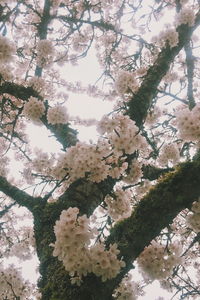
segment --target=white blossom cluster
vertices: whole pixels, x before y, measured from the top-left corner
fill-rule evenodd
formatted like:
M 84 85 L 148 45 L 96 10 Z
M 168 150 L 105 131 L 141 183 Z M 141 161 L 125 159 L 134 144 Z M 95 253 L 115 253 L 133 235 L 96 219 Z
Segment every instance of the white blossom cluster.
M 45 67 L 52 63 L 53 62 L 54 54 L 55 53 L 53 45 L 51 41 L 49 40 L 40 40 L 37 45 L 37 62 L 40 67 Z
M 193 213 L 188 215 L 187 219 L 187 223 L 189 227 L 193 229 L 196 233 L 200 232 L 200 199 L 199 201 L 195 201 L 192 205 L 192 208 L 191 209 Z
M 20 229 L 21 233 L 20 240 L 18 236 L 18 241 L 19 242 L 15 241 L 12 246 L 10 246 L 8 253 L 4 255 L 5 257 L 10 256 L 14 256 L 21 260 L 25 260 L 33 258 L 32 257 L 32 255 L 35 249 L 35 240 L 33 230 L 31 227 L 24 227 Z
M 85 30 L 85 32 L 81 34 L 77 33 L 79 34 L 74 34 L 72 41 L 72 46 L 75 51 L 80 52 L 84 51 L 87 46 L 89 39 L 90 41 L 90 36 L 91 34 L 89 30 Z
M 6 81 L 12 81 L 14 77 L 13 72 L 12 74 L 13 70 L 13 69 L 10 65 L 6 64 L 8 65 L 4 64 L 0 64 L 0 73 L 2 78 Z
M 58 256 L 58 259 L 62 261 L 66 269 L 71 276 L 78 275 L 79 278 L 87 274 L 90 265 L 90 261 L 88 253 L 88 247 L 92 238 L 94 238 L 95 233 L 94 229 L 91 229 L 89 225 L 89 220 L 85 215 L 78 217 L 79 209 L 75 207 L 70 209 L 62 211 L 60 216 L 60 220 L 56 221 L 54 228 L 56 239 L 54 246 L 53 256 Z M 76 249 L 76 251 L 73 250 Z
M 169 144 L 164 144 L 161 149 L 160 154 L 158 160 L 159 165 L 164 166 L 168 165 L 170 162 L 173 166 L 174 165 L 179 162 L 180 157 L 179 150 L 177 144 L 173 143 L 167 143 Z
M 117 248 L 117 244 L 113 244 L 109 246 L 109 250 L 105 250 L 105 246 L 101 243 L 97 243 L 97 244 L 90 248 L 90 256 L 92 268 L 92 272 L 97 276 L 101 276 L 101 278 L 103 282 L 109 279 L 116 277 L 119 272 L 120 272 L 121 268 L 125 267 L 125 262 L 121 260 L 117 260 L 119 259 L 117 257 L 120 252 Z
M 97 234 L 97 230 L 90 227 L 90 220 L 84 215 L 78 217 L 79 209 L 75 207 L 70 209 L 62 211 L 60 218 L 56 223 L 54 227 L 54 230 L 56 238 L 55 244 L 51 244 L 54 248 L 53 255 L 58 257 L 59 260 L 63 262 L 65 268 L 69 273 L 72 278 L 72 283 L 80 284 L 82 277 L 91 272 L 98 276 L 101 276 L 102 281 L 105 281 L 114 277 L 119 273 L 121 268 L 125 266 L 124 261 L 118 260 L 117 256 L 119 253 L 116 244 L 110 245 L 109 250 L 105 250 L 104 244 L 99 242 L 92 246 L 90 246 L 92 240 Z
M 146 124 L 149 126 L 153 126 L 158 120 L 162 115 L 162 111 L 161 110 L 158 106 L 154 106 L 153 110 L 150 110 L 145 121 L 145 125 Z
M 115 299 L 120 300 L 135 300 L 140 296 L 143 294 L 140 286 L 139 283 L 133 281 L 131 276 L 129 273 L 122 281 L 119 286 L 115 289 L 114 294 L 112 295 Z
M 123 191 L 121 188 L 117 188 L 113 196 L 108 195 L 105 199 L 105 204 L 106 202 L 107 206 L 108 213 L 111 218 L 116 221 L 126 218 L 128 218 L 131 214 L 132 209 L 131 208 L 131 194 L 129 190 Z
M 179 133 L 180 138 L 181 138 L 186 141 L 191 141 L 195 142 L 200 140 L 200 103 L 198 103 L 191 111 L 187 108 L 189 107 L 183 108 L 179 108 L 176 114 L 176 122 Z
M 15 52 L 15 47 L 14 45 L 8 38 L 1 35 L 0 36 L 0 63 L 8 63 L 12 60 L 14 52 Z
M 8 157 L 4 156 L 1 158 L 0 172 L 0 176 L 6 176 L 8 174 L 9 170 L 8 166 L 9 166 L 10 159 Z
M 160 32 L 158 36 L 152 38 L 152 42 L 157 44 L 159 47 L 163 47 L 168 43 L 171 48 L 176 47 L 179 41 L 179 38 L 178 33 L 175 28 L 170 28 L 168 25 L 167 28 L 164 30 Z
M 47 176 L 51 176 L 58 180 L 62 180 L 65 176 L 65 188 L 77 179 L 85 177 L 91 181 L 95 182 L 99 182 L 105 179 L 109 176 L 113 178 L 121 178 L 128 183 L 136 183 L 140 178 L 142 176 L 141 165 L 138 161 L 133 161 L 128 168 L 128 164 L 126 161 L 126 153 L 129 154 L 139 150 L 142 155 L 147 154 L 148 146 L 144 138 L 138 133 L 138 129 L 134 122 L 126 116 L 116 116 L 111 119 L 105 116 L 98 124 L 98 131 L 105 136 L 99 138 L 96 144 L 88 144 L 84 142 L 78 142 L 75 146 L 69 147 L 65 153 L 58 154 L 58 158 L 50 157 L 38 150 L 37 157 L 31 162 L 31 169 Z M 30 172 L 26 170 L 26 173 L 31 183 Z M 128 174 L 125 174 L 126 170 Z
M 17 259 L 23 260 L 30 259 L 35 251 L 35 241 L 33 229 L 31 226 L 16 226 L 17 221 L 23 222 L 27 216 L 30 216 L 30 214 L 24 215 L 21 214 L 20 217 L 16 215 L 14 211 L 10 210 L 8 215 L 7 212 L 2 218 L 2 224 L 6 224 L 6 226 L 1 226 L 2 232 L 0 240 L 0 257 L 8 258 L 13 256 L 19 258 Z M 3 211 L 6 206 L 0 204 L 0 210 Z M 1 260 L 0 263 L 1 266 Z
M 190 26 L 193 26 L 195 21 L 195 14 L 194 9 L 193 9 L 190 7 L 183 7 L 179 13 L 177 14 L 176 19 L 176 25 L 187 24 Z
M 64 177 L 68 177 L 70 183 L 79 178 L 85 177 L 94 182 L 99 182 L 110 176 L 113 178 L 120 178 L 124 173 L 128 166 L 128 163 L 124 161 L 126 158 L 125 154 L 130 154 L 137 150 L 143 150 L 148 151 L 148 147 L 144 138 L 138 133 L 138 129 L 134 122 L 127 116 L 117 116 L 112 119 L 105 117 L 98 123 L 98 131 L 106 134 L 106 138 L 100 138 L 96 144 L 89 144 L 82 142 L 78 142 L 76 145 L 69 148 L 66 153 L 60 154 L 58 158 L 57 163 L 52 169 L 51 175 L 55 178 L 59 180 L 63 179 Z M 133 176 L 132 166 L 131 168 L 131 173 L 132 179 L 136 180 L 135 176 L 139 176 L 140 174 L 139 169 Z M 129 175 L 127 180 L 130 179 Z
M 24 106 L 23 112 L 26 117 L 34 122 L 39 124 L 40 119 L 43 115 L 45 111 L 45 107 L 44 103 L 36 98 L 31 96 L 28 100 L 29 101 L 25 103 Z
M 123 151 L 127 154 L 131 154 L 137 149 L 143 149 L 148 148 L 146 140 L 138 133 L 139 131 L 138 127 L 136 126 L 134 121 L 131 120 L 128 116 L 120 115 L 116 115 L 116 116 L 111 119 L 110 119 L 106 116 L 105 115 L 99 123 L 97 127 L 98 132 L 102 134 L 107 133 L 107 136 L 110 141 L 111 145 L 114 147 L 115 151 Z
M 30 299 L 30 297 L 34 294 L 32 293 L 35 287 L 28 282 L 30 281 L 23 281 L 21 274 L 14 266 L 15 265 L 10 265 L 10 266 L 4 269 L 2 265 L 0 267 L 0 298 L 3 299 L 7 299 L 11 300 L 18 299 L 25 300 Z M 36 298 L 39 299 L 39 298 L 40 297 Z
M 131 92 L 135 92 L 138 88 L 139 87 L 137 79 L 135 77 L 134 73 L 127 71 L 121 70 L 119 73 L 118 77 L 116 79 L 115 83 L 115 87 L 117 91 L 120 95 L 126 94 Z
M 164 31 L 161 31 L 160 35 L 159 36 L 159 40 L 164 42 L 166 44 L 168 42 L 170 47 L 172 48 L 178 45 L 179 40 L 178 31 L 177 33 L 176 29 L 172 28 L 168 28 Z
M 160 244 L 155 241 L 152 241 L 150 245 L 144 249 L 144 250 L 140 255 L 137 260 L 139 268 L 140 271 L 147 280 L 163 279 L 171 275 L 174 267 L 182 262 L 182 258 L 180 256 L 181 252 L 181 248 L 179 242 L 175 242 L 169 245 L 167 250 L 165 246 Z
M 72 182 L 79 178 L 85 177 L 86 173 L 89 179 L 94 182 L 99 182 L 103 180 L 108 176 L 110 167 L 102 158 L 110 153 L 109 145 L 103 145 L 106 147 L 100 150 L 96 145 L 91 145 L 83 142 L 79 142 L 74 146 L 70 147 L 66 153 L 60 154 L 59 159 L 58 157 L 57 165 L 53 168 L 52 173 L 53 176 L 58 179 L 61 179 L 67 175 L 70 177 L 70 182 Z M 99 144 L 100 148 L 102 146 Z
M 33 76 L 28 81 L 28 86 L 30 86 L 42 96 L 43 98 L 48 97 L 48 99 L 51 99 L 53 94 L 54 94 L 53 91 L 52 84 L 48 82 L 48 81 L 41 77 Z
M 179 80 L 179 75 L 178 73 L 173 71 L 169 71 L 163 78 L 162 80 L 166 83 L 170 84 L 171 83 L 176 81 Z
M 57 105 L 57 106 L 49 108 L 47 114 L 47 119 L 49 124 L 67 124 L 69 120 L 69 116 L 68 115 L 65 107 L 60 105 Z
M 42 149 L 35 149 L 36 158 L 33 159 L 31 163 L 29 165 L 31 169 L 37 171 L 35 172 L 41 173 L 45 172 L 46 174 L 50 172 L 51 168 L 51 167 L 53 164 L 53 156 L 49 157 L 49 155 L 41 150 Z M 28 169 L 27 167 L 26 170 Z
M 138 182 L 142 176 L 143 172 L 142 174 L 142 164 L 137 160 L 131 160 L 133 161 L 129 164 L 129 168 L 128 173 L 127 175 L 123 177 L 123 181 L 129 184 L 134 184 Z

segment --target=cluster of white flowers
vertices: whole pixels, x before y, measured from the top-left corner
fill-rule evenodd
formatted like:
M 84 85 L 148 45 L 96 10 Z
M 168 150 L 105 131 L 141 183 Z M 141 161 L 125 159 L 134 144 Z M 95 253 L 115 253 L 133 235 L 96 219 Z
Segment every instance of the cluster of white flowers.
M 169 144 L 165 144 L 162 146 L 158 160 L 159 165 L 164 166 L 168 165 L 170 162 L 173 166 L 174 165 L 179 161 L 180 157 L 179 151 L 178 147 L 176 143 L 171 143 Z
M 179 76 L 177 72 L 169 71 L 163 78 L 162 80 L 166 83 L 170 83 L 169 84 L 178 80 L 179 78 Z
M 179 13 L 177 14 L 176 19 L 176 24 L 179 25 L 184 24 L 188 24 L 189 26 L 193 26 L 195 21 L 195 16 L 194 9 L 193 9 L 190 7 L 183 7 Z
M 144 137 L 141 136 L 138 132 L 138 127 L 134 124 L 136 123 L 128 118 L 124 117 L 125 118 L 121 118 L 119 127 L 117 127 L 113 133 L 109 136 L 110 140 L 114 147 L 117 151 L 123 151 L 127 154 L 131 154 L 135 151 L 141 149 L 145 149 L 146 146 L 147 148 L 147 143 Z
M 8 38 L 1 35 L 0 36 L 0 63 L 8 63 L 12 60 L 14 52 L 15 52 L 15 47 L 14 45 Z
M 89 269 L 90 264 L 90 260 L 88 254 L 88 248 L 90 241 L 95 235 L 95 230 L 90 228 L 89 220 L 85 215 L 78 217 L 79 209 L 75 207 L 70 209 L 62 211 L 60 216 L 60 220 L 56 221 L 54 228 L 56 239 L 54 246 L 53 256 L 58 256 L 58 259 L 62 261 L 66 269 L 71 276 L 77 275 L 79 277 L 85 276 Z M 76 251 L 73 250 L 76 249 Z
M 4 255 L 5 257 L 10 256 L 14 256 L 18 258 L 19 259 L 24 260 L 31 259 L 32 257 L 32 255 L 35 249 L 35 240 L 33 230 L 33 228 L 29 227 L 24 227 L 20 229 L 21 233 L 20 231 L 21 236 L 19 238 L 18 236 L 18 241 L 14 241 L 14 242 L 11 247 L 11 245 L 10 245 L 8 253 Z
M 87 126 L 85 127 L 90 126 L 94 126 L 99 122 L 95 119 L 91 119 L 93 118 L 89 119 L 82 119 L 78 116 L 77 116 L 73 118 L 73 124 L 78 125 Z
M 129 273 L 122 281 L 119 286 L 115 289 L 114 294 L 112 295 L 115 299 L 120 300 L 136 300 L 139 296 L 143 295 L 143 293 L 139 283 L 135 282 L 132 279 L 132 277 Z
M 33 170 L 39 173 L 43 173 L 44 172 L 46 174 L 50 173 L 51 167 L 52 165 L 53 167 L 53 156 L 49 157 L 49 155 L 41 150 L 42 149 L 35 149 L 35 152 L 36 158 L 32 159 L 31 165 L 30 163 L 29 165 L 29 169 L 30 167 L 32 171 Z M 26 170 L 28 169 L 27 167 Z
M 111 49 L 114 43 L 116 38 L 113 34 L 113 33 L 109 31 L 103 34 L 99 37 L 98 36 L 97 44 L 96 46 L 97 50 L 101 50 L 98 48 L 100 48 L 99 46 L 101 45 L 105 47 L 107 49 Z
M 192 208 L 191 209 L 193 213 L 188 215 L 187 219 L 187 223 L 189 227 L 193 229 L 196 233 L 200 232 L 200 199 L 199 201 L 195 201 L 192 205 Z
M 180 0 L 180 3 L 182 6 L 186 4 L 189 0 Z
M 55 244 L 51 244 L 54 248 L 53 255 L 58 257 L 59 260 L 63 262 L 65 268 L 69 273 L 72 278 L 72 283 L 80 284 L 81 282 L 82 276 L 85 276 L 92 271 L 95 275 L 101 276 L 102 281 L 105 281 L 114 277 L 120 272 L 121 267 L 125 266 L 124 261 L 118 260 L 117 256 L 119 253 L 116 244 L 110 245 L 109 250 L 105 250 L 104 244 L 99 242 L 92 246 L 90 246 L 92 240 L 97 234 L 96 228 L 91 228 L 89 219 L 84 215 L 78 217 L 79 209 L 70 207 L 68 210 L 61 211 L 60 220 L 56 221 L 54 228 L 56 239 Z
M 118 93 L 122 95 L 125 94 L 132 92 L 135 92 L 138 88 L 139 87 L 137 79 L 135 77 L 134 73 L 127 71 L 123 71 L 122 69 L 119 73 L 118 77 L 116 79 L 115 83 L 115 87 Z
M 36 123 L 40 124 L 40 119 L 43 115 L 45 111 L 45 107 L 44 103 L 36 98 L 31 96 L 28 100 L 29 101 L 25 103 L 24 106 L 23 112 L 26 117 Z
M 126 218 L 128 218 L 131 214 L 132 209 L 131 208 L 131 195 L 130 191 L 127 190 L 125 191 L 120 188 L 117 188 L 113 196 L 106 196 L 105 201 L 105 202 L 107 205 L 107 207 L 108 213 L 111 218 L 116 221 Z
M 24 240 L 26 241 L 22 241 L 18 243 L 15 243 L 10 249 L 8 253 L 9 256 L 14 256 L 18 258 L 19 259 L 24 260 L 31 259 L 32 257 L 32 255 L 30 251 L 29 242 L 28 240 Z
M 47 116 L 48 123 L 53 124 L 67 124 L 69 120 L 69 116 L 68 115 L 65 107 L 60 105 L 58 105 L 54 107 L 48 109 Z
M 167 30 L 161 32 L 159 37 L 161 41 L 162 40 L 166 42 L 164 43 L 168 42 L 170 47 L 172 48 L 178 45 L 179 40 L 178 31 L 177 33 L 176 29 L 172 28 L 170 28 L 166 29 Z
M 169 45 L 171 48 L 177 46 L 178 42 L 179 42 L 179 38 L 178 33 L 175 28 L 173 28 L 167 27 L 166 29 L 160 32 L 158 36 L 152 38 L 152 42 L 156 43 L 159 47 L 163 47 L 167 44 L 165 43 L 169 43 Z
M 98 127 L 99 132 L 104 133 L 107 131 L 106 138 L 101 138 L 98 140 L 96 145 L 92 144 L 87 144 L 83 142 L 79 142 L 74 146 L 69 148 L 66 153 L 60 154 L 58 158 L 57 163 L 52 169 L 51 175 L 55 178 L 60 180 L 66 176 L 69 176 L 69 184 L 79 178 L 85 177 L 94 182 L 99 182 L 110 176 L 113 178 L 120 178 L 124 173 L 128 166 L 128 162 L 124 162 L 126 158 L 125 154 L 130 154 L 137 150 L 143 150 L 148 151 L 148 147 L 145 139 L 138 133 L 138 129 L 134 122 L 127 116 L 117 116 L 112 119 L 105 117 L 99 122 Z M 132 180 L 137 180 L 137 178 L 140 174 L 138 166 L 133 165 L 133 169 L 135 166 L 135 171 L 133 171 L 131 166 L 131 174 L 128 178 L 132 175 Z
M 33 160 L 31 166 L 35 171 L 52 177 L 59 180 L 66 178 L 65 184 L 66 184 L 65 188 L 77 179 L 85 177 L 93 182 L 99 182 L 105 179 L 109 176 L 113 178 L 124 178 L 123 180 L 128 183 L 136 183 L 142 175 L 140 163 L 133 161 L 128 170 L 128 174 L 126 177 L 125 172 L 128 167 L 128 163 L 126 161 L 126 154 L 131 154 L 136 150 L 143 154 L 147 155 L 148 147 L 146 140 L 138 133 L 138 129 L 134 122 L 127 116 L 117 116 L 112 119 L 105 117 L 98 123 L 98 128 L 99 132 L 104 133 L 106 137 L 100 137 L 96 144 L 88 144 L 84 142 L 79 142 L 74 146 L 70 147 L 65 153 L 58 154 L 57 160 L 55 157 L 48 158 L 48 157 L 39 153 L 37 157 Z
M 35 76 L 34 76 L 30 78 L 27 83 L 29 84 L 27 85 L 31 87 L 35 90 L 40 94 L 43 98 L 48 97 L 48 100 L 51 99 L 53 94 L 54 94 L 53 90 L 52 85 L 51 83 L 47 81 L 43 78 Z
M 153 126 L 158 120 L 162 115 L 162 113 L 161 109 L 157 106 L 156 106 L 152 109 L 154 110 L 150 110 L 145 121 L 145 124 L 149 126 Z
M 103 282 L 109 279 L 116 277 L 119 272 L 120 272 L 121 268 L 125 267 L 125 262 L 121 260 L 117 260 L 119 259 L 117 257 L 120 252 L 117 248 L 117 244 L 113 244 L 109 246 L 109 250 L 105 250 L 105 247 L 103 243 L 97 243 L 97 244 L 90 248 L 90 255 L 92 271 L 96 276 L 101 276 L 101 278 Z
M 177 109 L 176 118 L 176 122 L 179 133 L 180 138 L 181 138 L 186 141 L 191 141 L 195 142 L 200 140 L 200 103 L 198 103 L 191 111 L 186 107 L 179 108 Z
M 123 181 L 127 182 L 125 183 L 133 184 L 137 183 L 139 181 L 143 174 L 142 171 L 142 164 L 137 160 L 132 160 L 132 161 L 129 165 L 128 173 L 127 175 L 123 177 Z
M 53 45 L 51 41 L 49 40 L 40 40 L 37 45 L 37 62 L 40 67 L 45 67 L 49 65 L 49 64 L 53 62 L 54 54 L 55 53 Z
M 102 134 L 107 133 L 108 138 L 116 151 L 123 151 L 127 154 L 131 154 L 136 150 L 148 148 L 146 140 L 138 133 L 139 131 L 138 127 L 136 126 L 134 121 L 133 121 L 127 116 L 121 115 L 117 115 L 110 119 L 106 116 L 105 115 L 99 123 L 97 127 L 98 132 Z
M 96 145 L 91 145 L 83 142 L 79 142 L 74 146 L 70 147 L 67 152 L 60 155 L 58 159 L 57 164 L 53 169 L 52 174 L 56 179 L 61 179 L 68 174 L 70 177 L 70 181 L 72 182 L 79 178 L 85 177 L 86 173 L 90 180 L 95 182 L 99 182 L 103 180 L 108 176 L 110 167 L 102 158 L 110 153 L 110 149 L 107 147 L 99 149 Z M 104 150 L 102 151 L 99 150 Z
M 9 167 L 10 158 L 9 158 L 5 156 L 4 155 L 1 159 L 0 172 L 0 176 L 6 176 L 8 174 L 9 170 L 8 165 Z
M 23 281 L 21 274 L 14 266 L 15 265 L 10 265 L 10 266 L 4 269 L 2 265 L 1 264 L 0 271 L 0 298 L 3 299 L 8 299 L 13 300 L 18 298 L 23 300 L 28 299 L 32 296 L 32 291 L 34 290 L 34 286 L 29 283 L 29 281 Z
M 103 135 L 107 132 L 108 133 L 112 132 L 119 124 L 117 123 L 119 123 L 117 118 L 115 117 L 114 117 L 111 119 L 107 116 L 106 115 L 102 117 L 102 118 L 97 125 L 97 131 L 102 135 Z
M 0 64 L 0 77 L 1 77 L 6 81 L 10 81 L 14 79 L 14 76 L 12 72 L 13 72 L 13 68 L 10 65 Z
M 155 241 L 152 241 L 150 245 L 144 249 L 144 250 L 140 255 L 137 260 L 140 272 L 142 272 L 143 276 L 148 280 L 163 279 L 171 275 L 173 270 L 173 267 L 181 263 L 182 259 L 180 255 L 181 253 L 181 247 L 179 243 L 175 242 L 169 245 L 167 249 L 166 250 L 166 246 L 160 244 Z
M 79 34 L 74 34 L 72 41 L 72 45 L 74 50 L 80 52 L 84 51 L 87 46 L 89 39 L 90 33 L 91 32 L 87 31 L 81 34 L 77 33 Z

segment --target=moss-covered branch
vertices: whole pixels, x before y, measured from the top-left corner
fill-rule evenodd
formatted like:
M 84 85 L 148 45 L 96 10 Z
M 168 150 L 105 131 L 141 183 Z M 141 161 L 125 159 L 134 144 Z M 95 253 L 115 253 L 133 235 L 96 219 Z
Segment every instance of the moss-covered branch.
M 126 219 L 115 226 L 111 232 L 110 236 L 108 238 L 107 243 L 117 243 L 121 254 L 126 262 L 126 267 L 122 273 L 114 280 L 107 285 L 106 284 L 106 289 L 112 286 L 111 290 L 118 284 L 126 272 L 132 267 L 132 263 L 149 243 L 157 236 L 158 236 L 162 229 L 169 225 L 178 214 L 181 211 L 186 208 L 190 208 L 192 203 L 200 196 L 200 162 L 198 161 L 182 163 L 177 169 L 177 170 L 168 174 L 154 187 L 150 191 L 140 202 L 130 218 Z
M 0 177 L 0 191 L 2 192 L 6 195 L 14 200 L 18 205 L 23 206 L 27 208 L 31 211 L 33 210 L 33 208 L 36 204 L 41 202 L 42 204 L 42 198 L 37 197 L 33 197 L 28 194 L 22 190 L 11 184 L 7 181 L 7 179 L 1 176 Z
M 170 172 L 174 170 L 173 168 L 159 168 L 155 166 L 148 164 L 150 165 L 144 165 L 142 166 L 143 178 L 146 179 L 150 180 L 150 181 L 158 179 L 160 176 Z
M 139 89 L 132 98 L 128 105 L 129 108 L 128 113 L 131 119 L 135 120 L 138 127 L 141 127 L 146 117 L 148 110 L 151 105 L 153 98 L 158 94 L 157 88 L 162 79 L 166 74 L 169 69 L 171 64 L 176 56 L 188 43 L 194 30 L 200 25 L 200 11 L 196 17 L 195 25 L 191 27 L 187 25 L 182 25 L 178 26 L 177 31 L 179 35 L 179 42 L 177 46 L 172 48 L 168 45 L 161 50 L 158 56 L 153 65 L 149 68 L 145 77 Z
M 81 287 L 71 286 L 69 278 L 62 265 L 57 259 L 52 257 L 52 249 L 48 245 L 56 240 L 53 231 L 55 220 L 59 218 L 59 212 L 61 208 L 61 201 L 58 210 L 57 204 L 48 204 L 43 211 L 39 210 L 35 214 L 35 232 L 37 244 L 38 254 L 41 264 L 40 270 L 42 276 L 41 287 L 44 293 L 43 300 L 52 300 L 75 299 L 79 300 L 86 299 L 91 300 L 93 299 L 98 300 L 102 299 L 111 300 L 113 290 L 118 284 L 126 273 L 132 268 L 132 263 L 139 255 L 143 250 L 145 246 L 149 244 L 152 239 L 159 235 L 160 231 L 173 221 L 179 212 L 186 208 L 191 206 L 192 202 L 200 196 L 200 161 L 195 161 L 182 164 L 175 171 L 168 174 L 154 187 L 150 191 L 140 202 L 131 217 L 117 224 L 112 230 L 110 235 L 107 240 L 107 244 L 113 243 L 117 243 L 121 254 L 126 263 L 126 267 L 122 271 L 116 278 L 103 284 L 100 279 L 91 274 L 85 278 Z M 63 207 L 64 209 L 64 202 L 62 202 Z M 55 273 L 51 271 L 55 269 Z M 66 298 L 62 298 L 64 294 Z

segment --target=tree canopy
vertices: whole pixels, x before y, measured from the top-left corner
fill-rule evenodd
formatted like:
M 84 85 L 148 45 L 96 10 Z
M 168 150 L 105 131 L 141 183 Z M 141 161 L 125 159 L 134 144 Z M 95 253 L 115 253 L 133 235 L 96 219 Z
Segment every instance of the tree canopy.
M 200 4 L 198 0 L 101 0 L 0 0 L 0 190 L 0 299 L 86 300 L 136 299 L 144 295 L 144 288 L 155 280 L 159 281 L 162 288 L 170 292 L 174 299 L 200 299 L 200 255 L 199 251 L 200 233 L 200 85 L 200 61 L 199 48 Z M 101 119 L 91 118 L 86 119 L 70 114 L 69 101 L 74 93 L 80 101 L 80 113 L 85 104 L 83 96 L 112 106 Z M 35 255 L 39 258 L 39 277 L 37 286 L 25 279 L 17 266 L 5 263 L 14 257 L 20 261 L 28 260 Z M 83 77 L 89 75 L 94 55 L 97 73 L 89 84 L 70 79 L 70 69 L 78 68 L 84 60 L 88 64 Z M 97 138 L 91 137 L 90 141 L 81 141 L 77 128 L 95 126 Z M 36 149 L 31 143 L 30 129 L 42 128 Z M 39 145 L 43 127 L 49 140 L 46 151 Z M 135 268 L 142 276 L 141 280 L 134 276 Z M 57 151 L 52 147 L 52 143 L 59 145 Z

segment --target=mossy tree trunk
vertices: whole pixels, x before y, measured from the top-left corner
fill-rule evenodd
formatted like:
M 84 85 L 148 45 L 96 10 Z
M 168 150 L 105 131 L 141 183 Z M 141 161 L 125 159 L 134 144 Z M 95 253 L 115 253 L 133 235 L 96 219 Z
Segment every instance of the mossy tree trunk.
M 142 199 L 130 218 L 116 224 L 107 240 L 107 245 L 117 242 L 121 255 L 126 262 L 126 266 L 117 277 L 104 283 L 98 278 L 92 274 L 85 277 L 81 286 L 71 285 L 70 279 L 61 262 L 52 256 L 53 248 L 48 245 L 55 242 L 55 238 L 53 230 L 55 222 L 59 217 L 62 210 L 69 207 L 67 201 L 62 201 L 52 204 L 47 204 L 42 208 L 40 205 L 34 208 L 33 212 L 34 216 L 34 226 L 38 256 L 40 261 L 40 271 L 41 277 L 39 285 L 42 290 L 42 300 L 57 300 L 78 299 L 76 300 L 93 299 L 112 299 L 112 293 L 123 277 L 132 267 L 132 263 L 139 255 L 143 250 L 145 246 L 149 244 L 151 240 L 158 236 L 161 230 L 170 224 L 180 211 L 186 208 L 190 208 L 192 203 L 200 196 L 200 161 L 195 161 L 180 165 L 177 170 L 168 174 Z

